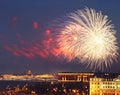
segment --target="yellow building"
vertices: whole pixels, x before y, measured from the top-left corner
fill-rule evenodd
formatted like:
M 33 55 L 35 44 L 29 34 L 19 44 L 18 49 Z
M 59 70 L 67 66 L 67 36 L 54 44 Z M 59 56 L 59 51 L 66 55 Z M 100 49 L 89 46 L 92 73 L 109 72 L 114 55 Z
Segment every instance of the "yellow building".
M 115 90 L 116 95 L 120 95 L 120 76 L 119 74 L 118 78 L 114 79 L 116 80 L 116 92 Z
M 116 77 L 118 78 L 97 78 L 99 77 L 90 78 L 90 94 L 88 95 L 120 95 L 120 76 Z
M 90 94 L 91 95 L 101 95 L 99 94 L 100 92 L 100 84 L 102 80 L 102 78 L 93 77 L 95 78 L 90 78 L 90 90 L 89 88 L 90 92 L 89 90 Z

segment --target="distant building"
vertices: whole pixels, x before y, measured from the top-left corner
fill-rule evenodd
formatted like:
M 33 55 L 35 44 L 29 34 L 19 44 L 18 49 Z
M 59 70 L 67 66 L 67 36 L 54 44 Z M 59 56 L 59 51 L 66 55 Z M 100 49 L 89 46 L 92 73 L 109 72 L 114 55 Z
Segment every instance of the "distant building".
M 26 75 L 30 75 L 28 76 L 32 75 L 32 71 L 30 70 L 28 70 L 26 74 Z
M 80 73 L 74 72 L 76 73 L 72 72 L 60 72 L 62 73 L 58 73 L 58 82 L 63 84 L 64 87 L 67 92 L 71 90 L 71 91 L 75 92 L 73 91 L 77 91 L 79 94 L 77 95 L 89 95 L 89 84 L 90 78 L 94 77 L 94 73 Z
M 58 73 L 58 81 L 61 82 L 89 82 L 90 78 L 94 76 L 94 73 L 80 73 L 74 72 L 76 73 L 72 72 L 60 72 L 62 73 Z
M 110 78 L 104 77 L 100 78 L 98 77 L 90 78 L 90 91 L 89 95 L 120 95 L 120 74 L 118 77 L 114 78 L 110 77 L 112 78 L 108 77 Z

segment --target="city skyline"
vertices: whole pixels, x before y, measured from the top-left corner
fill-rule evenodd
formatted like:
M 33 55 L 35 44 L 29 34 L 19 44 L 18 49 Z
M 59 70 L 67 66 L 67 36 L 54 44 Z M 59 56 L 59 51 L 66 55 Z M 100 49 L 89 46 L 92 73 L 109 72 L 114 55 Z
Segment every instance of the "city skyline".
M 95 9 L 97 11 L 101 11 L 103 15 L 107 15 L 109 20 L 111 20 L 115 27 L 117 39 L 118 41 L 118 46 L 120 47 L 119 43 L 120 39 L 120 32 L 119 34 L 120 24 L 119 20 L 120 14 L 119 5 L 120 1 L 117 0 L 116 2 L 112 0 L 110 1 L 99 0 L 91 1 L 86 0 L 66 1 L 62 0 L 58 1 L 54 0 L 48 1 L 50 0 L 35 0 L 37 1 L 30 0 L 22 1 L 24 0 L 19 1 L 11 0 L 12 1 L 6 0 L 8 1 L 1 0 L 0 3 L 0 73 L 23 73 L 30 69 L 34 73 L 38 73 L 43 72 L 41 73 L 64 72 L 87 72 L 94 71 L 88 67 L 86 68 L 85 64 L 80 64 L 77 59 L 70 62 L 66 59 L 57 57 L 53 55 L 49 54 L 45 51 L 45 46 L 46 48 L 48 44 L 50 44 L 51 39 L 49 39 L 49 36 L 50 32 L 49 27 L 52 23 L 52 21 L 56 20 L 56 19 L 66 15 L 66 14 L 74 11 L 80 9 L 80 10 L 85 8 L 86 7 Z M 112 67 L 105 68 L 105 71 L 112 72 L 120 72 L 119 65 L 120 67 L 119 60 L 119 56 L 118 59 L 118 63 L 114 62 L 111 66 Z M 39 52 L 38 54 L 38 50 L 39 48 Z

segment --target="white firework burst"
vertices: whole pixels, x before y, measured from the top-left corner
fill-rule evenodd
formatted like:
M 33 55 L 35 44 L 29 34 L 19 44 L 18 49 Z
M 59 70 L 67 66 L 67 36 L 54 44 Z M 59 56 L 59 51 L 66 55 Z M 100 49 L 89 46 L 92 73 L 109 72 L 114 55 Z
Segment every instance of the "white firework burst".
M 115 61 L 118 55 L 117 50 L 118 50 L 117 41 L 115 36 L 116 30 L 115 32 L 114 27 L 108 19 L 108 17 L 103 15 L 102 14 L 101 12 L 97 12 L 93 9 L 90 9 L 86 8 L 83 10 L 78 10 L 74 12 L 67 15 L 67 19 L 62 23 L 59 25 L 62 26 L 59 30 L 59 34 L 58 32 L 56 36 L 57 40 L 57 44 L 60 49 L 61 53 L 67 58 L 71 60 L 71 59 L 78 58 L 81 60 L 81 63 L 88 63 L 89 66 L 91 66 L 91 68 L 98 68 L 102 69 L 105 67 L 101 67 L 105 65 L 106 67 L 110 66 L 113 62 L 114 59 Z

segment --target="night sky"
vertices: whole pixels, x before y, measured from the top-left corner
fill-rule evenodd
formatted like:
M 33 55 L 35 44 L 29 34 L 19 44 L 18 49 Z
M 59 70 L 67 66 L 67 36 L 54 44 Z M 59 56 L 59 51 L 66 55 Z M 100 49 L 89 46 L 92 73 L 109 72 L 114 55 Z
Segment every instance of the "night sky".
M 60 18 L 68 13 L 72 12 L 79 9 L 84 9 L 85 7 L 92 8 L 98 11 L 102 11 L 103 15 L 108 15 L 108 18 L 113 21 L 111 22 L 115 25 L 115 29 L 117 32 L 117 39 L 119 44 L 120 38 L 120 0 L 0 0 L 0 73 L 24 73 L 28 70 L 30 69 L 34 73 L 44 73 L 65 72 L 83 72 L 92 71 L 91 69 L 87 68 L 86 69 L 84 64 L 79 64 L 79 62 L 75 61 L 69 62 L 65 59 L 59 58 L 48 53 L 49 52 L 45 49 L 50 46 L 49 45 L 51 40 L 49 36 L 51 31 L 49 29 L 50 24 L 53 24 L 52 21 L 58 18 Z M 105 69 L 105 71 L 114 72 L 120 72 L 120 67 L 119 60 L 117 63 L 113 63 L 111 67 Z

